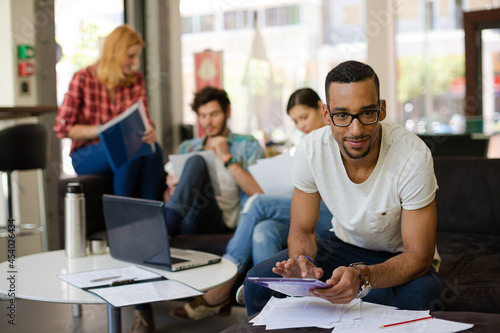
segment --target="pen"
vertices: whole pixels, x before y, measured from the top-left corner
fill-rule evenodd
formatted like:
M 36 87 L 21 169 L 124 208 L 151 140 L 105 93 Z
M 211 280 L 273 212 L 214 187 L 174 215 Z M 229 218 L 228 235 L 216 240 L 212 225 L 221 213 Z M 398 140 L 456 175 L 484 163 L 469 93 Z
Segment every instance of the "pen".
M 117 286 L 122 285 L 131 284 L 135 282 L 136 277 L 134 277 L 134 278 L 122 280 L 117 281 L 113 281 L 111 284 L 111 286 Z
M 403 324 L 410 323 L 423 320 L 431 319 L 433 318 L 432 316 L 428 316 L 428 317 L 421 318 L 412 320 L 406 321 L 390 324 L 384 325 L 379 327 L 382 328 L 390 327 Z
M 107 277 L 99 278 L 91 280 L 89 281 L 92 282 L 96 282 L 108 280 L 115 279 L 120 277 L 122 276 L 110 276 L 112 277 Z

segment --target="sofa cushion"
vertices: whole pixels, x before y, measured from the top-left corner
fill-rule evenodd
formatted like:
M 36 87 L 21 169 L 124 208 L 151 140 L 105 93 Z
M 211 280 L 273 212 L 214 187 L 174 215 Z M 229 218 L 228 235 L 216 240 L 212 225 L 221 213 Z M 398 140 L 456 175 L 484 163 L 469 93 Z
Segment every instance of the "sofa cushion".
M 455 158 L 444 158 L 434 157 L 435 172 L 439 188 L 436 195 L 436 201 L 438 217 L 438 231 L 445 231 L 465 233 L 476 233 L 500 236 L 500 159 L 470 158 L 465 157 Z
M 437 232 L 437 243 L 438 251 L 442 259 L 442 263 L 438 272 L 442 279 L 445 287 L 440 300 L 436 300 L 435 309 L 449 311 L 464 311 L 494 313 L 500 313 L 500 236 L 465 233 Z

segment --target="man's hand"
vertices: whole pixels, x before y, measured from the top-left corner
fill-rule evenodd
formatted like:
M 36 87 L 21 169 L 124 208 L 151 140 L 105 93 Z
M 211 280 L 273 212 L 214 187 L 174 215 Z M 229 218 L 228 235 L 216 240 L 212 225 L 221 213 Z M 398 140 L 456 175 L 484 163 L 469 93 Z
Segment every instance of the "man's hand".
M 312 292 L 313 295 L 324 299 L 335 304 L 348 304 L 358 295 L 361 284 L 361 276 L 359 271 L 352 267 L 339 267 L 333 271 L 331 278 L 326 281 L 326 283 L 332 285 L 332 288 L 322 289 L 314 289 Z
M 157 137 L 155 129 L 151 126 L 150 127 L 150 128 L 145 131 L 144 134 L 141 139 L 142 139 L 143 142 L 150 144 L 157 142 Z
M 179 179 L 172 174 L 168 174 L 166 179 L 167 189 L 168 195 L 171 197 L 174 193 L 176 187 L 179 182 Z
M 322 277 L 324 273 L 323 269 L 316 266 L 310 262 L 307 258 L 300 255 L 298 259 L 289 258 L 288 260 L 276 263 L 276 267 L 272 269 L 274 273 L 279 274 L 286 278 L 311 278 L 318 279 Z
M 229 148 L 228 144 L 227 137 L 223 136 L 218 136 L 214 137 L 211 137 L 207 138 L 207 140 L 205 144 L 205 150 L 213 150 L 215 155 L 224 163 L 227 158 L 227 156 L 230 156 Z

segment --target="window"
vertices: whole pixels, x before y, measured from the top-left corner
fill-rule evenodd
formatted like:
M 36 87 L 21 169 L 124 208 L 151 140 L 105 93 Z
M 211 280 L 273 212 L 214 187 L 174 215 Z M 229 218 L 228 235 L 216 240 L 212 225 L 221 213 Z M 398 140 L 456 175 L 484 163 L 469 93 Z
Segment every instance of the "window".
M 497 1 L 487 0 L 478 0 L 445 2 L 441 1 L 427 1 L 423 4 L 416 0 L 397 0 L 396 44 L 398 76 L 397 81 L 397 94 L 399 105 L 399 109 L 403 114 L 403 123 L 407 129 L 419 134 L 439 134 L 443 133 L 458 134 L 468 132 L 483 132 L 482 126 L 476 126 L 477 118 L 466 114 L 465 55 L 462 16 L 464 12 L 486 7 L 498 7 Z M 483 40 L 487 48 L 492 49 L 496 39 L 491 35 Z M 493 118 L 494 112 L 491 107 L 489 113 Z M 490 59 L 494 59 L 494 52 L 489 55 Z M 484 129 L 491 128 L 491 125 L 485 125 Z M 495 100 L 491 96 L 490 101 Z
M 209 32 L 214 30 L 214 15 L 203 15 L 199 16 L 182 17 L 182 33 L 188 34 L 193 33 L 205 32 Z
M 246 10 L 244 11 L 233 11 L 224 13 L 224 29 L 227 30 L 246 29 L 254 27 L 253 16 L 253 11 Z
M 425 5 L 425 26 L 427 30 L 431 30 L 434 29 L 434 3 L 431 1 L 427 1 Z
M 232 102 L 233 116 L 230 121 L 231 129 L 236 132 L 253 133 L 257 130 L 264 130 L 270 133 L 285 133 L 284 137 L 289 138 L 295 129 L 284 109 L 289 95 L 296 89 L 307 86 L 313 88 L 324 98 L 323 84 L 326 72 L 341 62 L 349 59 L 367 61 L 367 40 L 374 31 L 367 23 L 366 6 L 367 0 L 311 0 L 291 1 L 269 0 L 264 2 L 232 1 L 230 6 L 210 9 L 203 0 L 188 0 L 189 6 L 184 6 L 183 18 L 213 15 L 213 34 L 202 34 L 200 28 L 182 38 L 184 101 L 184 121 L 192 124 L 196 119 L 189 107 L 195 87 L 194 54 L 207 49 L 223 52 L 223 82 Z M 465 63 L 464 34 L 462 26 L 463 12 L 499 8 L 499 0 L 394 0 L 395 34 L 397 65 L 397 104 L 390 107 L 402 116 L 402 124 L 414 132 L 423 134 L 462 133 L 469 131 L 471 120 L 464 112 L 465 86 Z M 498 53 L 495 48 L 498 42 L 498 30 L 489 29 L 482 37 L 485 52 L 491 52 L 488 56 L 488 75 L 492 93 L 487 97 L 489 105 L 496 106 L 489 114 L 500 123 L 498 112 Z M 264 92 L 268 99 L 264 107 L 259 107 L 256 102 L 256 92 Z M 274 115 L 271 122 L 257 121 L 267 112 Z M 374 18 L 376 24 L 383 24 L 383 15 Z M 254 29 L 254 11 L 256 15 L 255 25 L 259 30 L 259 37 Z
M 212 15 L 202 15 L 204 16 L 200 16 L 200 31 L 202 32 L 213 31 L 214 29 L 214 16 Z
M 190 33 L 194 32 L 193 27 L 193 17 L 185 17 L 183 18 L 182 19 L 182 33 Z
M 265 9 L 265 26 L 279 26 L 299 24 L 300 20 L 299 5 L 294 6 L 268 8 Z
M 296 128 L 285 110 L 288 98 L 293 91 L 306 86 L 314 89 L 324 97 L 324 71 L 341 62 L 347 60 L 346 56 L 360 60 L 366 58 L 366 49 L 357 45 L 352 50 L 342 42 L 354 40 L 346 37 L 346 40 L 323 38 L 324 25 L 328 25 L 329 36 L 362 36 L 364 32 L 364 0 L 321 1 L 313 0 L 290 1 L 283 5 L 281 0 L 272 0 L 256 2 L 248 1 L 238 1 L 224 2 L 225 6 L 210 6 L 205 0 L 181 0 L 180 11 L 184 22 L 193 21 L 182 25 L 194 27 L 187 34 L 188 28 L 183 28 L 182 43 L 182 67 L 184 108 L 183 121 L 188 124 L 195 124 L 196 118 L 190 107 L 196 86 L 196 77 L 194 55 L 208 49 L 223 52 L 223 84 L 230 97 L 232 109 L 232 115 L 229 123 L 231 130 L 237 133 L 253 134 L 263 142 L 269 141 L 282 143 L 289 140 L 294 142 L 303 135 Z M 213 15 L 213 32 L 202 32 L 196 29 L 195 19 L 201 15 Z M 324 14 L 324 3 L 328 3 L 332 12 L 341 13 L 342 21 L 321 19 Z
M 98 0 L 56 0 L 54 4 L 55 14 L 55 35 L 58 51 L 56 68 L 57 86 L 57 101 L 59 106 L 62 102 L 70 82 L 75 72 L 95 62 L 99 56 L 100 44 L 109 33 L 118 26 L 124 23 L 123 0 L 102 1 Z M 62 175 L 75 175 L 69 155 L 71 144 L 70 139 L 65 138 L 61 141 L 62 169 Z

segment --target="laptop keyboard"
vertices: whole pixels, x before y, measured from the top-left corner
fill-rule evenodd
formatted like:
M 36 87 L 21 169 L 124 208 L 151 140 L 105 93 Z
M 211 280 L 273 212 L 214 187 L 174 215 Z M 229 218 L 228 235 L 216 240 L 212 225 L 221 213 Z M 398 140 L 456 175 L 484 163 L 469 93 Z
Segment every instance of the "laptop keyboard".
M 186 262 L 190 261 L 189 260 L 181 259 L 182 258 L 171 257 L 171 262 L 172 264 L 176 264 Z

